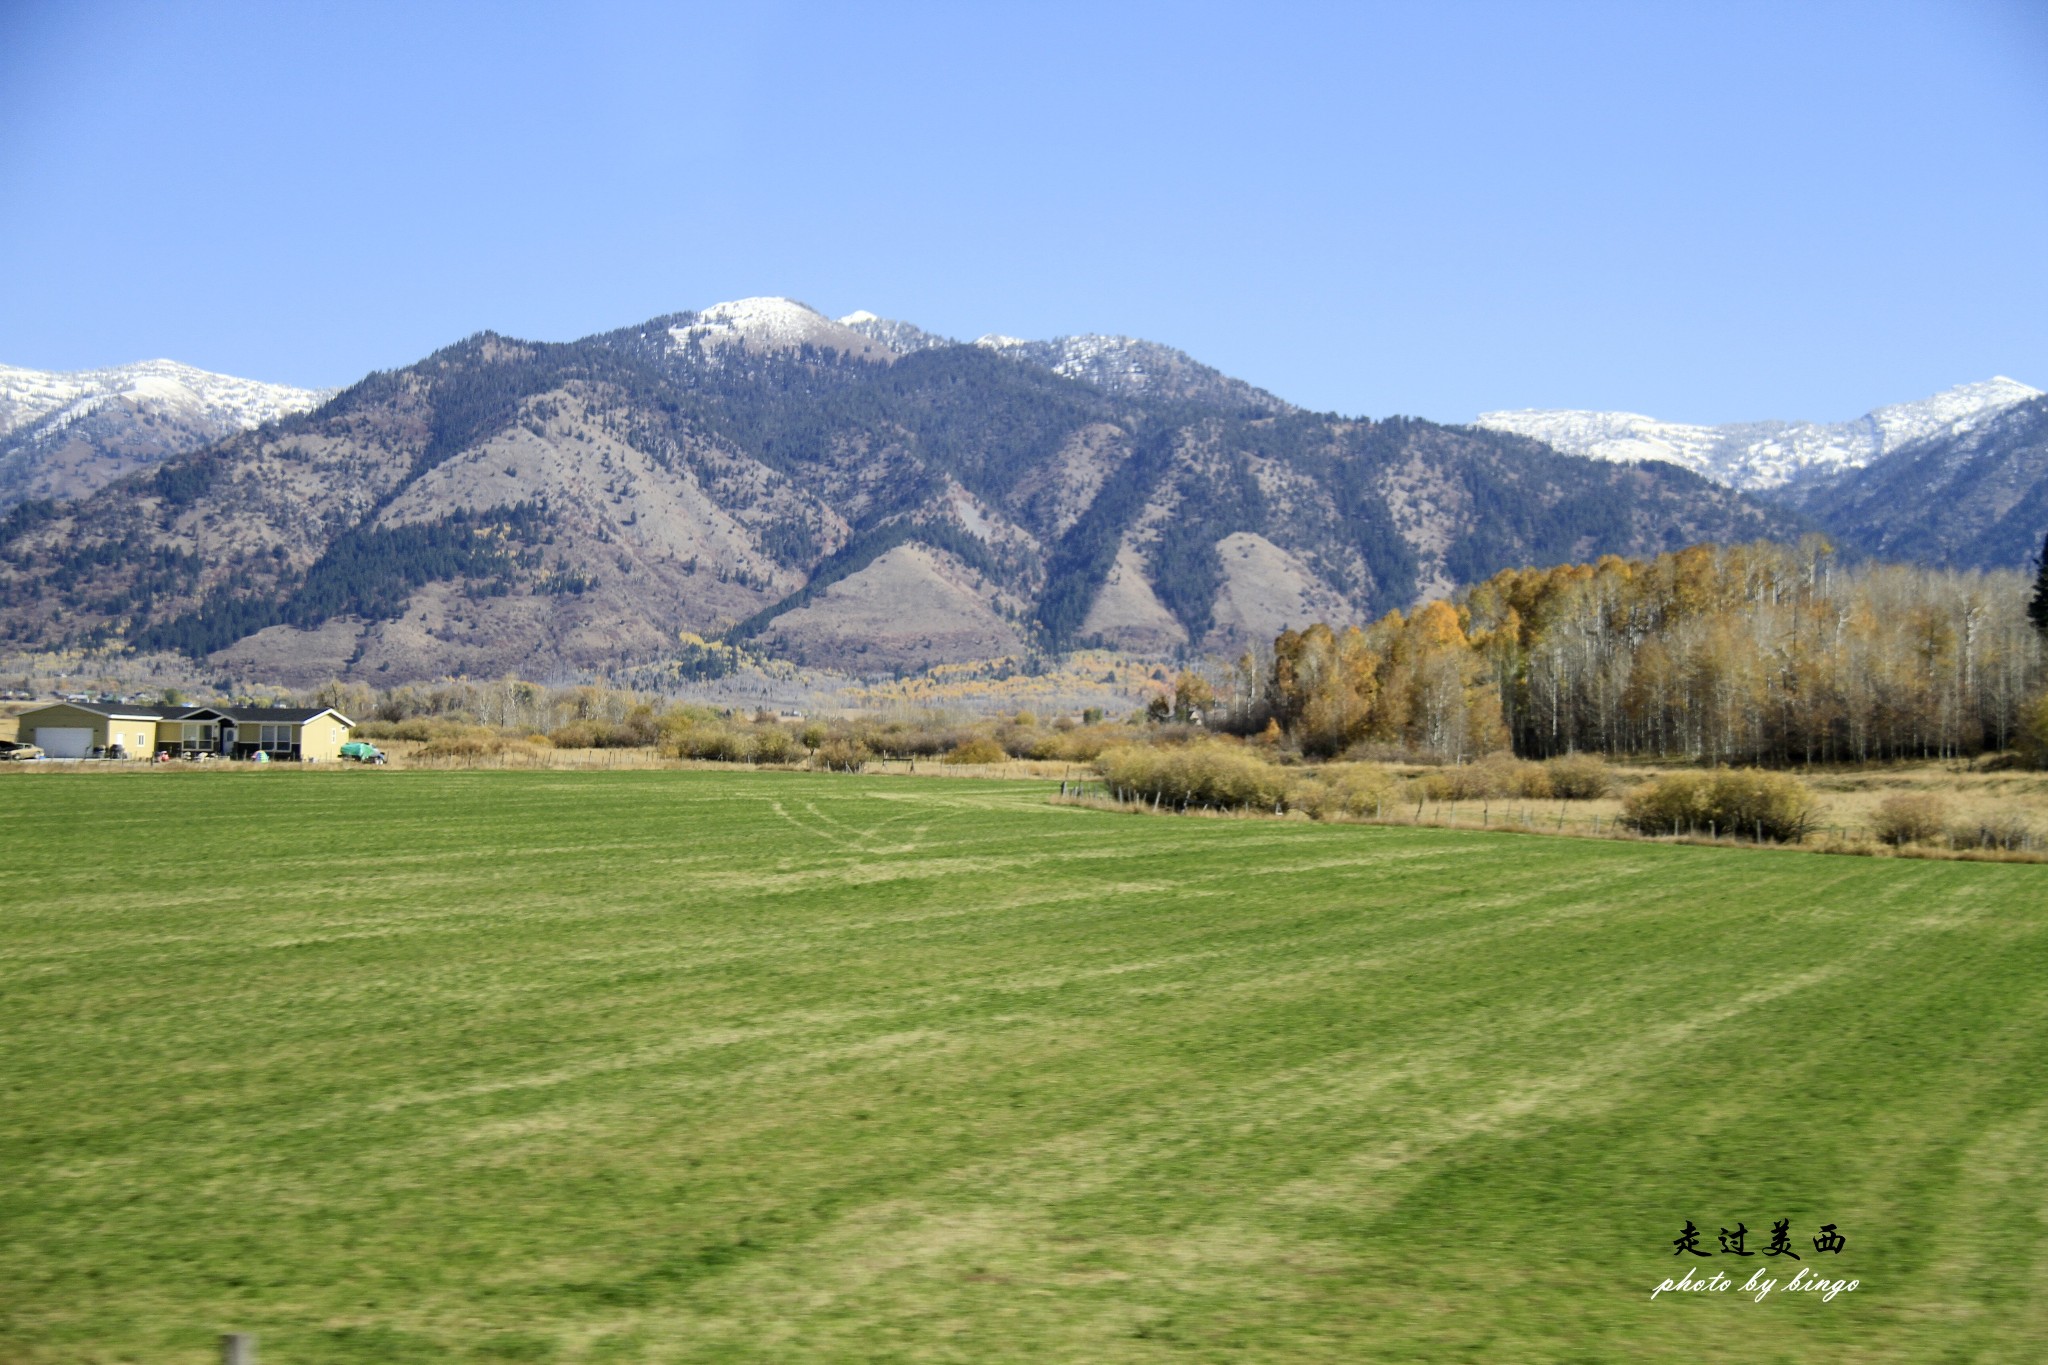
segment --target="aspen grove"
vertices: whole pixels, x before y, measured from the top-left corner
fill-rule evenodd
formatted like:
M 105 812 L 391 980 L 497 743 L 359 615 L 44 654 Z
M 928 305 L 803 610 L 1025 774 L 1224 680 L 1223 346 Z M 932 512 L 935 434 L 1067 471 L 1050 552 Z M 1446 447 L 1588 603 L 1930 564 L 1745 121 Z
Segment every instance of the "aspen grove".
M 1502 571 L 1461 596 L 1339 632 L 1320 624 L 1279 636 L 1270 661 L 1241 658 L 1225 723 L 1244 732 L 1282 731 L 1310 756 L 1383 748 L 1456 763 L 1505 746 L 1535 758 L 1577 751 L 1682 758 L 1709 764 L 1787 764 L 1965 757 L 2026 744 L 2048 720 L 2043 637 L 2029 620 L 2030 579 L 2019 572 L 1964 572 L 1885 564 L 1840 565 L 1826 541 L 1811 536 L 1797 545 L 1698 546 L 1645 561 L 1608 556 L 1595 563 Z

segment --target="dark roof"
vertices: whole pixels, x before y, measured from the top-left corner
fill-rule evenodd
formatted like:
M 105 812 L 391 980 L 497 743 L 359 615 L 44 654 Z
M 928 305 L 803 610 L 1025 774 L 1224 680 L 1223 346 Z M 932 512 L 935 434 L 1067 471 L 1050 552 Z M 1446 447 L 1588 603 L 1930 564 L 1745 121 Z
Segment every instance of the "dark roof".
M 195 709 L 188 705 L 174 706 L 154 706 L 92 701 L 88 702 L 57 701 L 36 707 L 26 714 L 56 706 L 64 706 L 110 718 L 130 719 L 134 718 L 162 720 L 181 716 Z
M 239 724 L 261 723 L 278 724 L 300 724 L 328 713 L 332 707 L 256 707 L 234 706 L 181 707 L 164 718 L 195 718 L 202 714 L 219 716 Z M 346 725 L 349 719 L 335 712 Z
M 228 719 L 238 724 L 264 723 L 277 724 L 301 724 L 333 711 L 345 725 L 354 725 L 350 719 L 329 707 L 210 706 L 204 705 L 152 706 L 94 702 L 56 702 L 48 705 L 61 705 L 111 718 L 169 720 L 215 717 Z

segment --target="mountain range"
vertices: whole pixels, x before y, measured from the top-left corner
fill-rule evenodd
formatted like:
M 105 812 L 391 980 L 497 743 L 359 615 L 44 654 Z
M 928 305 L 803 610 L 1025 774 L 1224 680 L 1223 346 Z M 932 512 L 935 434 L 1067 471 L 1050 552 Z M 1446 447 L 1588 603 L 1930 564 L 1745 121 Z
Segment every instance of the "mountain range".
M 2001 376 L 1988 381 L 1959 385 L 1925 400 L 1883 407 L 1852 421 L 1839 423 L 1765 421 L 1708 426 L 1667 422 L 1636 413 L 1564 410 L 1487 411 L 1475 419 L 1478 426 L 1530 436 L 1566 453 L 1628 463 L 1656 460 L 1676 464 L 1722 485 L 1754 491 L 1809 487 L 1859 470 L 1906 446 L 1959 439 L 2007 408 L 2042 396 L 2042 391 Z
M 402 369 L 374 374 L 320 404 L 130 470 L 83 498 L 29 497 L 0 524 L 0 630 L 16 647 L 111 644 L 184 652 L 229 671 L 291 683 L 339 674 L 385 681 L 459 673 L 560 677 L 661 657 L 706 658 L 704 640 L 724 640 L 766 656 L 869 674 L 1095 642 L 1149 654 L 1240 649 L 1312 620 L 1356 621 L 1442 593 L 1504 567 L 1805 532 L 1808 517 L 1668 463 L 1582 459 L 1511 431 L 1309 413 L 1164 346 L 1119 336 L 959 342 L 864 312 L 833 319 L 787 299 L 745 299 L 559 344 L 480 333 Z

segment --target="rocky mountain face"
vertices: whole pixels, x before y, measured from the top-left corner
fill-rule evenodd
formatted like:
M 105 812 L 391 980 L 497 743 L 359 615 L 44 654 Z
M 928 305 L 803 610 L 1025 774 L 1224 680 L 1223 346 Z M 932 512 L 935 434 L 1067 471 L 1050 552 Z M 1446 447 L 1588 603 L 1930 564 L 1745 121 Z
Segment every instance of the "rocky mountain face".
M 230 434 L 311 409 L 333 394 L 214 374 L 170 361 L 158 360 L 101 370 L 61 373 L 0 366 L 0 510 L 29 499 L 84 497 L 133 470 L 154 466 L 170 456 L 201 448 Z
M 1974 569 L 2025 569 L 2048 533 L 2048 396 L 2038 396 L 1999 410 L 1969 424 L 1906 443 L 1843 477 L 1791 491 L 1790 501 L 1853 550 L 1872 557 Z
M 113 642 L 184 651 L 226 669 L 291 683 L 345 675 L 385 682 L 455 673 L 555 677 L 639 661 L 720 658 L 701 641 L 719 638 L 802 663 L 875 674 L 1097 641 L 1135 651 L 1235 650 L 1311 620 L 1361 620 L 1508 567 L 1801 532 L 1800 518 L 1668 465 L 1577 459 L 1515 434 L 1402 419 L 1376 422 L 1305 413 L 1140 344 L 1037 352 L 1007 344 L 951 344 L 860 313 L 835 321 L 786 300 L 742 300 L 560 345 L 479 334 L 405 369 L 373 375 L 319 407 L 124 476 L 83 501 L 24 501 L 0 525 L 0 632 L 18 645 Z
M 1689 469 L 1719 484 L 1752 491 L 1792 490 L 1842 477 L 1910 444 L 1962 436 L 2007 409 L 2041 396 L 2039 389 L 1999 376 L 1993 380 L 1959 386 L 1924 400 L 1880 408 L 1854 421 L 1832 424 L 1774 421 L 1710 426 L 1670 423 L 1634 413 L 1557 410 L 1523 410 L 1482 413 L 1478 426 L 1529 436 L 1566 453 L 1619 462 L 1665 461 Z

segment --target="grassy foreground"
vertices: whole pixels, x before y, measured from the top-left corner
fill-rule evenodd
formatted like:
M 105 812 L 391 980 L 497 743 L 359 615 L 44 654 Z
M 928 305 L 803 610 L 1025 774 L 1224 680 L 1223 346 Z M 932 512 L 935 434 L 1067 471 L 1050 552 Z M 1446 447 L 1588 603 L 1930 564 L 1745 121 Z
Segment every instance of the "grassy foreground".
M 701 772 L 386 772 L 10 773 L 0 801 L 0 1361 L 201 1363 L 222 1329 L 259 1331 L 264 1363 L 439 1361 L 1425 1361 L 1454 1360 L 2033 1361 L 2048 1338 L 2048 880 L 2041 867 L 1859 859 L 1414 829 L 1122 816 L 1044 803 L 1051 784 Z M 1673 1257 L 1679 1227 L 1748 1227 L 1753 1251 L 1783 1217 L 1808 1267 L 1859 1286 L 1840 1295 L 1649 1294 L 1668 1275 L 1787 1270 L 1764 1256 Z M 1810 1246 L 1822 1222 L 1849 1239 L 1835 1257 Z

